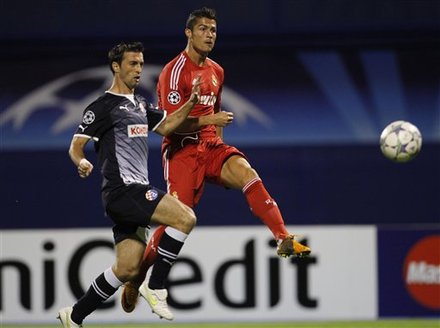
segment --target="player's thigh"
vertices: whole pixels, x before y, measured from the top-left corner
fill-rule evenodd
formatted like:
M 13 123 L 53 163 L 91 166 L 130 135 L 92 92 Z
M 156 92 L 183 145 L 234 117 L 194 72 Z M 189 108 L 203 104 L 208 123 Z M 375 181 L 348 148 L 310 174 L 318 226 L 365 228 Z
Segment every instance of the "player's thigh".
M 193 208 L 196 202 L 197 195 L 203 190 L 205 170 L 205 166 L 198 162 L 198 153 L 196 145 L 189 145 L 174 154 L 170 158 L 166 160 L 164 168 L 165 178 L 167 182 L 168 189 L 168 193 L 177 198 L 185 204 Z
M 174 197 L 166 193 L 160 201 L 155 210 L 151 218 L 151 222 L 158 224 L 163 224 L 177 229 L 185 233 L 189 233 L 192 229 L 196 222 L 196 218 L 194 213 L 192 209 Z
M 224 185 L 229 188 L 237 189 L 241 189 L 250 181 L 255 178 L 259 178 L 257 172 L 253 169 L 248 161 L 243 157 L 239 155 L 233 155 L 226 160 L 223 164 L 221 171 L 221 180 Z

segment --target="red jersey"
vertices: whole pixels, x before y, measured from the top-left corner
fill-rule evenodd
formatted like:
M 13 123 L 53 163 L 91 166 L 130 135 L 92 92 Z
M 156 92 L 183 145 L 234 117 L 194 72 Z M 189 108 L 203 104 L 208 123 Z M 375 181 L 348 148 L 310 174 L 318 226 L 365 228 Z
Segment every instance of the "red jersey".
M 196 65 L 189 57 L 185 51 L 183 51 L 165 66 L 160 74 L 157 86 L 158 104 L 159 108 L 165 109 L 168 113 L 172 113 L 184 104 L 190 97 L 194 79 L 199 75 L 201 76 L 200 97 L 200 101 L 191 111 L 190 116 L 196 117 L 214 114 L 220 107 L 222 86 L 224 81 L 224 71 L 222 67 L 207 57 L 203 66 Z M 199 133 L 200 139 L 208 139 L 216 136 L 216 127 L 213 125 L 203 126 Z M 164 148 L 174 140 L 180 140 L 178 132 L 164 138 Z

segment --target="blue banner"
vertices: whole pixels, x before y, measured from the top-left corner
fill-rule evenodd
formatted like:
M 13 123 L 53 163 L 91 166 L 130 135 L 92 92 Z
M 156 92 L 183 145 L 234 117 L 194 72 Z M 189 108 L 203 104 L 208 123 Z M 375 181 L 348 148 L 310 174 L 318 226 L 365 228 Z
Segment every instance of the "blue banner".
M 387 124 L 395 120 L 408 120 L 420 129 L 425 143 L 440 143 L 439 49 L 358 49 L 348 51 L 344 49 L 329 49 L 319 51 L 289 48 L 285 54 L 266 50 L 251 54 L 244 51 L 237 53 L 232 57 L 223 52 L 213 53 L 213 58 L 224 66 L 226 74 L 222 105 L 224 110 L 235 112 L 235 122 L 224 130 L 227 142 L 239 145 L 373 144 L 378 144 L 380 133 Z M 111 84 L 112 75 L 105 63 L 106 51 L 82 52 L 72 58 L 70 48 L 61 48 L 56 53 L 40 55 L 36 47 L 25 62 L 18 60 L 2 60 L 0 68 L 9 77 L 0 82 L 0 122 L 2 150 L 57 149 L 66 149 L 81 119 L 83 109 L 106 90 Z M 139 92 L 147 97 L 152 103 L 156 103 L 155 85 L 162 66 L 147 56 Z M 161 139 L 154 136 L 151 141 L 153 146 L 158 146 Z M 162 63 L 173 57 L 172 53 L 162 58 Z
M 440 277 L 439 273 L 440 261 L 440 226 L 438 224 L 433 226 L 421 225 L 402 227 L 380 227 L 378 234 L 379 287 L 379 317 L 440 317 Z

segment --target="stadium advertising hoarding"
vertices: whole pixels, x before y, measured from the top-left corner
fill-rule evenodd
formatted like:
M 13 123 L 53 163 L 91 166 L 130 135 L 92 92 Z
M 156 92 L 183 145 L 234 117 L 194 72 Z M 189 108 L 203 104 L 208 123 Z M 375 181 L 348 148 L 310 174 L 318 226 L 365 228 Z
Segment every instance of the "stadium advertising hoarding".
M 373 319 L 377 317 L 376 227 L 370 226 L 307 226 L 289 227 L 289 230 L 299 232 L 315 252 L 310 258 L 303 260 L 277 258 L 269 232 L 263 227 L 197 227 L 187 242 L 178 263 L 174 265 L 170 279 L 169 300 L 178 321 L 281 321 L 333 319 Z M 110 229 L 58 229 L 29 231 L 17 230 L 1 231 L 3 252 L 0 266 L 2 283 L 0 309 L 3 323 L 52 323 L 57 309 L 73 303 L 94 278 L 113 262 L 112 236 Z M 159 320 L 148 308 L 143 300 L 132 314 L 125 314 L 119 306 L 119 291 L 105 306 L 90 317 L 87 322 L 154 322 Z M 341 243 L 334 241 L 341 241 L 351 246 L 341 251 Z
M 421 226 L 415 227 L 410 226 L 395 228 L 381 228 L 378 232 L 378 246 L 381 252 L 378 252 L 379 272 L 380 309 L 379 313 L 381 317 L 412 316 L 425 317 L 429 316 L 440 317 L 440 226 Z

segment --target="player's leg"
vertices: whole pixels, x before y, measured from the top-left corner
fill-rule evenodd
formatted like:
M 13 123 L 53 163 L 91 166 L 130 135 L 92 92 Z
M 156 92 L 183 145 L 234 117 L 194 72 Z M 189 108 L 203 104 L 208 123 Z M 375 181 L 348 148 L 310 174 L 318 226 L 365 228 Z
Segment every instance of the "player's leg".
M 132 312 L 136 306 L 139 294 L 139 288 L 144 280 L 149 269 L 153 264 L 156 259 L 157 255 L 157 249 L 162 236 L 165 230 L 166 226 L 164 225 L 159 225 L 155 230 L 148 242 L 147 246 L 144 253 L 142 262 L 140 266 L 138 275 L 132 280 L 125 283 L 122 290 L 121 297 L 121 304 L 124 311 L 128 313 Z
M 262 221 L 271 231 L 278 244 L 278 255 L 285 257 L 296 255 L 302 256 L 310 254 L 310 248 L 301 244 L 294 240 L 294 236 L 287 231 L 282 215 L 275 201 L 270 195 L 266 189 L 256 170 L 252 168 L 248 161 L 242 155 L 233 155 L 226 159 L 221 169 L 221 173 L 220 177 L 223 184 L 227 187 L 241 190 L 245 196 L 252 212 L 255 216 L 259 217 Z
M 200 198 L 204 188 L 204 177 L 203 168 L 196 162 L 198 157 L 193 154 L 197 152 L 197 145 L 190 144 L 178 152 L 174 153 L 172 159 L 168 158 L 168 150 L 164 154 L 164 175 L 167 185 L 167 192 L 184 204 L 193 209 Z M 144 261 L 143 266 L 150 267 L 155 260 L 159 243 L 165 228 L 159 226 L 153 234 L 147 246 L 144 256 Z
M 77 301 L 73 307 L 69 307 L 62 309 L 58 312 L 58 317 L 63 325 L 63 327 L 80 327 L 84 319 L 93 312 L 105 301 L 114 294 L 117 290 L 124 282 L 134 278 L 137 274 L 140 262 L 144 253 L 145 245 L 145 240 L 140 240 L 135 230 L 131 234 L 125 235 L 126 230 L 120 231 L 116 225 L 114 231 L 116 246 L 116 260 L 112 267 L 108 268 L 103 272 L 94 280 L 85 294 Z
M 149 281 L 144 281 L 140 287 L 139 291 L 149 304 L 153 312 L 165 319 L 172 320 L 174 317 L 169 309 L 166 301 L 167 297 L 167 291 L 165 288 L 165 283 L 171 268 L 177 258 L 179 253 L 182 248 L 187 237 L 193 228 L 196 222 L 196 218 L 192 209 L 185 205 L 174 197 L 166 194 L 159 203 L 153 214 L 151 222 L 166 225 L 166 227 L 158 245 L 157 255 Z
M 271 231 L 274 236 L 277 240 L 285 238 L 289 234 L 285 227 L 283 219 L 275 200 L 270 196 L 255 169 L 253 169 L 247 160 L 241 156 L 235 155 L 228 158 L 223 164 L 221 172 L 221 180 L 226 187 L 242 190 L 248 202 L 250 208 L 253 214 L 261 219 L 264 223 Z
M 169 194 L 178 199 L 183 203 L 192 208 L 199 199 L 203 191 L 203 172 L 199 172 L 202 168 L 195 163 L 196 159 L 192 154 L 197 151 L 197 145 L 187 145 L 185 149 L 173 154 L 172 160 L 167 157 L 167 150 L 164 155 L 164 177 L 167 182 Z M 145 279 L 148 270 L 153 264 L 157 255 L 158 246 L 166 226 L 158 226 L 155 230 L 147 245 L 144 256 L 138 276 L 132 281 L 126 283 L 123 287 L 121 298 L 121 306 L 125 312 L 132 312 L 136 307 L 138 296 L 138 290 L 140 286 Z

